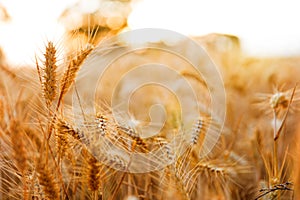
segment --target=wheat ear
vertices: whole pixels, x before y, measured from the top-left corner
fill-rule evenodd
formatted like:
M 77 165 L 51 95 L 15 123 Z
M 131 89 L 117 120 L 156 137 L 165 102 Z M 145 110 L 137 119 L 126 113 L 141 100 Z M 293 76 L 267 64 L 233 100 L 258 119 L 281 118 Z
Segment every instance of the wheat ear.
M 45 195 L 48 199 L 59 199 L 59 189 L 51 171 L 49 169 L 48 165 L 44 164 L 45 163 L 38 162 L 36 170 L 38 175 L 39 184 L 42 186 L 43 191 Z M 43 158 L 38 159 L 41 161 L 42 159 Z
M 63 119 L 61 117 L 57 117 L 55 125 L 56 130 L 60 132 L 60 134 L 63 134 L 67 136 L 71 136 L 73 138 L 78 141 L 82 141 L 80 140 L 84 139 L 84 135 L 85 134 L 81 133 L 73 127 L 67 122 Z
M 23 131 L 20 123 L 12 119 L 10 129 L 12 148 L 13 146 L 13 158 L 15 159 L 18 170 L 24 175 L 25 172 L 27 168 L 28 163 L 27 162 L 27 155 L 24 142 L 25 136 L 24 138 L 24 133 Z
M 87 161 L 88 165 L 88 175 L 87 173 L 88 186 L 91 191 L 96 191 L 100 188 L 100 184 L 101 166 L 100 164 L 95 157 L 91 156 L 90 156 Z
M 57 120 L 57 122 L 55 124 L 55 133 L 56 141 L 57 151 L 60 159 L 61 158 L 66 154 L 66 153 L 69 147 L 68 135 L 67 134 L 68 128 L 67 130 L 61 120 Z
M 90 45 L 86 49 L 82 50 L 81 51 L 75 58 L 70 61 L 68 66 L 65 72 L 64 73 L 62 78 L 60 82 L 61 85 L 60 90 L 60 95 L 58 101 L 57 110 L 64 96 L 68 91 L 74 81 L 76 77 L 76 75 L 80 68 L 82 63 L 93 49 Z
M 49 107 L 54 100 L 56 96 L 57 93 L 56 88 L 57 90 L 56 72 L 57 68 L 56 61 L 56 50 L 52 42 L 48 42 L 44 56 L 45 60 L 43 64 L 45 65 L 42 69 L 42 73 L 40 67 L 37 61 L 36 60 L 36 65 L 40 81 L 42 84 L 44 96 L 47 106 Z

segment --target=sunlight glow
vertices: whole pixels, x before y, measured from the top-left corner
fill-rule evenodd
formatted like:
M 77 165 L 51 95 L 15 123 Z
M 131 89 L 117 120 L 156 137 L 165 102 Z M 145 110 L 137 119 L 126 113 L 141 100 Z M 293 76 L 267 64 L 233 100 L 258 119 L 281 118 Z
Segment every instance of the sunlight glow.
M 133 2 L 132 11 L 129 17 L 128 22 L 130 29 L 144 28 L 160 28 L 169 29 L 186 35 L 195 36 L 204 35 L 210 33 L 217 33 L 232 34 L 237 36 L 241 39 L 242 47 L 247 54 L 258 56 L 275 56 L 300 55 L 300 29 L 298 25 L 298 20 L 300 17 L 298 2 L 293 0 L 281 1 L 273 1 L 269 0 L 261 1 L 257 0 L 249 1 L 242 1 L 234 0 L 224 1 L 212 0 L 208 1 L 196 0 L 138 0 Z M 0 45 L 3 49 L 9 62 L 16 64 L 32 64 L 35 53 L 43 48 L 47 40 L 59 41 L 62 37 L 65 31 L 64 27 L 58 22 L 58 18 L 67 7 L 80 1 L 78 0 L 26 0 L 22 1 L 18 0 L 0 0 L 0 4 L 4 5 L 8 12 L 12 18 L 10 22 L 0 22 Z M 81 2 L 83 10 L 88 11 L 100 5 L 98 0 L 93 0 L 88 3 L 95 6 L 87 6 L 86 1 Z
M 0 47 L 2 47 L 6 55 L 8 62 L 17 66 L 20 65 L 32 65 L 34 62 L 34 55 L 43 49 L 45 44 L 48 40 L 59 41 L 64 33 L 64 29 L 62 25 L 57 22 L 57 19 L 68 4 L 73 3 L 70 1 L 63 1 L 55 0 L 51 1 L 47 0 L 27 0 L 23 1 L 13 0 L 8 0 L 0 2 L 4 5 L 12 19 L 7 22 L 0 22 L 0 26 L 1 30 L 0 35 Z
M 152 27 L 169 29 L 175 31 L 188 35 L 197 36 L 212 33 L 220 33 L 236 35 L 240 38 L 244 49 L 247 53 L 257 56 L 296 55 L 300 55 L 300 29 L 298 20 L 300 19 L 299 2 L 295 0 L 279 1 L 266 0 L 262 1 L 258 0 L 247 1 L 231 0 L 226 1 L 210 0 L 205 1 L 203 0 L 145 0 L 137 3 L 136 7 L 133 11 L 129 19 L 129 26 L 135 28 L 147 28 Z

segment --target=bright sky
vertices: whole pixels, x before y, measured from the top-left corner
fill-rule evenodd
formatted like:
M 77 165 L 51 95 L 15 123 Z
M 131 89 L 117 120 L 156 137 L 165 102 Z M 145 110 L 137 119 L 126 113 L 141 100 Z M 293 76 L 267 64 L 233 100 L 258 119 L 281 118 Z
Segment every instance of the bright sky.
M 241 39 L 245 51 L 254 55 L 300 55 L 300 1 L 294 0 L 253 0 L 249 1 L 239 0 L 204 0 L 145 0 L 137 6 L 137 9 L 133 10 L 129 23 L 133 27 L 137 28 L 148 27 L 157 27 L 171 29 L 189 35 L 201 35 L 211 33 L 224 33 L 236 35 Z
M 64 29 L 61 25 L 57 23 L 57 19 L 63 11 L 67 5 L 71 5 L 73 0 L 66 0 L 62 1 L 58 0 L 0 0 L 0 4 L 4 5 L 12 19 L 11 21 L 6 23 L 0 22 L 0 45 L 4 51 L 9 62 L 18 65 L 28 64 L 32 65 L 34 62 L 34 54 L 41 51 L 48 40 L 58 41 L 64 33 Z M 63 6 L 61 2 L 65 3 Z
M 184 34 L 197 36 L 215 32 L 237 35 L 241 40 L 244 50 L 251 55 L 262 56 L 268 55 L 272 56 L 281 55 L 300 55 L 300 2 L 296 0 L 253 0 L 249 1 L 235 0 L 168 0 L 138 0 L 133 6 L 132 12 L 129 18 L 129 25 L 131 29 L 142 28 L 163 28 L 173 30 Z M 74 4 L 77 0 L 0 0 L 0 4 L 3 4 L 7 9 L 13 20 L 9 23 L 0 23 L 0 46 L 2 46 L 9 60 L 18 63 L 32 63 L 34 53 L 43 46 L 48 39 L 59 40 L 64 31 L 63 27 L 57 23 L 57 18 L 67 6 Z M 91 0 L 84 3 L 95 2 L 95 0 Z

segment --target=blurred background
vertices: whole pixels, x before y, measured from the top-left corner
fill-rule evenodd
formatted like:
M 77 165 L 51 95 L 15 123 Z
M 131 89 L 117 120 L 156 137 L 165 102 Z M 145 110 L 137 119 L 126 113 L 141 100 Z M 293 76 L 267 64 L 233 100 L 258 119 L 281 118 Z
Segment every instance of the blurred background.
M 0 0 L 0 37 L 1 57 L 5 56 L 7 61 L 16 65 L 32 64 L 35 53 L 44 47 L 45 42 L 52 39 L 58 43 L 66 33 L 88 35 L 95 43 L 105 36 L 113 35 L 121 31 L 140 28 L 166 28 L 190 36 L 200 36 L 212 33 L 230 34 L 238 37 L 242 48 L 248 55 L 259 56 L 292 56 L 299 55 L 300 49 L 300 29 L 298 25 L 298 19 L 300 19 L 300 12 L 298 12 L 298 2 L 292 0 L 282 1 L 260 0 L 246 1 L 231 0 L 227 1 L 209 0 L 211 1 L 193 0 L 71 0 L 23 0 Z

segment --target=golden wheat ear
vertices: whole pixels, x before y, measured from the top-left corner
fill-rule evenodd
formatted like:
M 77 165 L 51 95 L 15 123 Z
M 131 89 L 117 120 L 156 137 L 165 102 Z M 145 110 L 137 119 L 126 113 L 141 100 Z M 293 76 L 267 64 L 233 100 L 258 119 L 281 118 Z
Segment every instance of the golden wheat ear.
M 57 60 L 56 49 L 53 43 L 49 41 L 46 47 L 46 49 L 44 55 L 43 67 L 40 67 L 36 57 L 36 66 L 40 82 L 42 86 L 43 92 L 43 93 L 47 107 L 50 108 L 50 107 L 52 103 L 55 99 L 57 94 L 57 76 L 56 72 L 57 68 Z
M 40 154 L 36 160 L 35 166 L 35 170 L 37 174 L 38 182 L 42 189 L 44 198 L 51 199 L 59 199 L 60 197 L 60 192 L 57 180 L 56 179 L 52 170 L 51 163 L 48 162 L 50 161 L 46 159 L 47 156 L 45 150 L 48 148 L 44 149 L 43 147 Z
M 85 189 L 84 194 L 90 196 L 90 199 L 102 199 L 102 189 L 104 181 L 105 175 L 104 168 L 105 166 L 97 160 L 97 158 L 92 155 L 87 149 L 83 148 L 82 149 L 80 154 L 81 156 L 81 163 L 79 167 L 79 171 L 81 175 L 80 180 L 79 180 Z
M 62 159 L 65 155 L 69 149 L 68 133 L 70 130 L 66 123 L 61 119 L 57 119 L 55 122 L 54 128 L 55 130 L 56 144 L 58 156 L 59 157 L 58 159 L 59 163 L 61 158 Z
M 11 123 L 10 132 L 11 136 L 11 140 L 14 154 L 13 156 L 15 159 L 18 170 L 24 175 L 24 174 L 28 168 L 28 164 L 27 160 L 28 160 L 27 156 L 27 152 L 25 146 L 25 135 L 20 123 L 14 120 Z
M 77 73 L 79 70 L 82 64 L 87 57 L 93 49 L 93 47 L 89 45 L 86 48 L 86 49 L 81 50 L 78 55 L 74 58 L 70 60 L 68 66 L 63 75 L 60 82 L 60 92 L 58 100 L 57 109 L 58 109 L 65 94 L 68 92 L 76 77 Z

